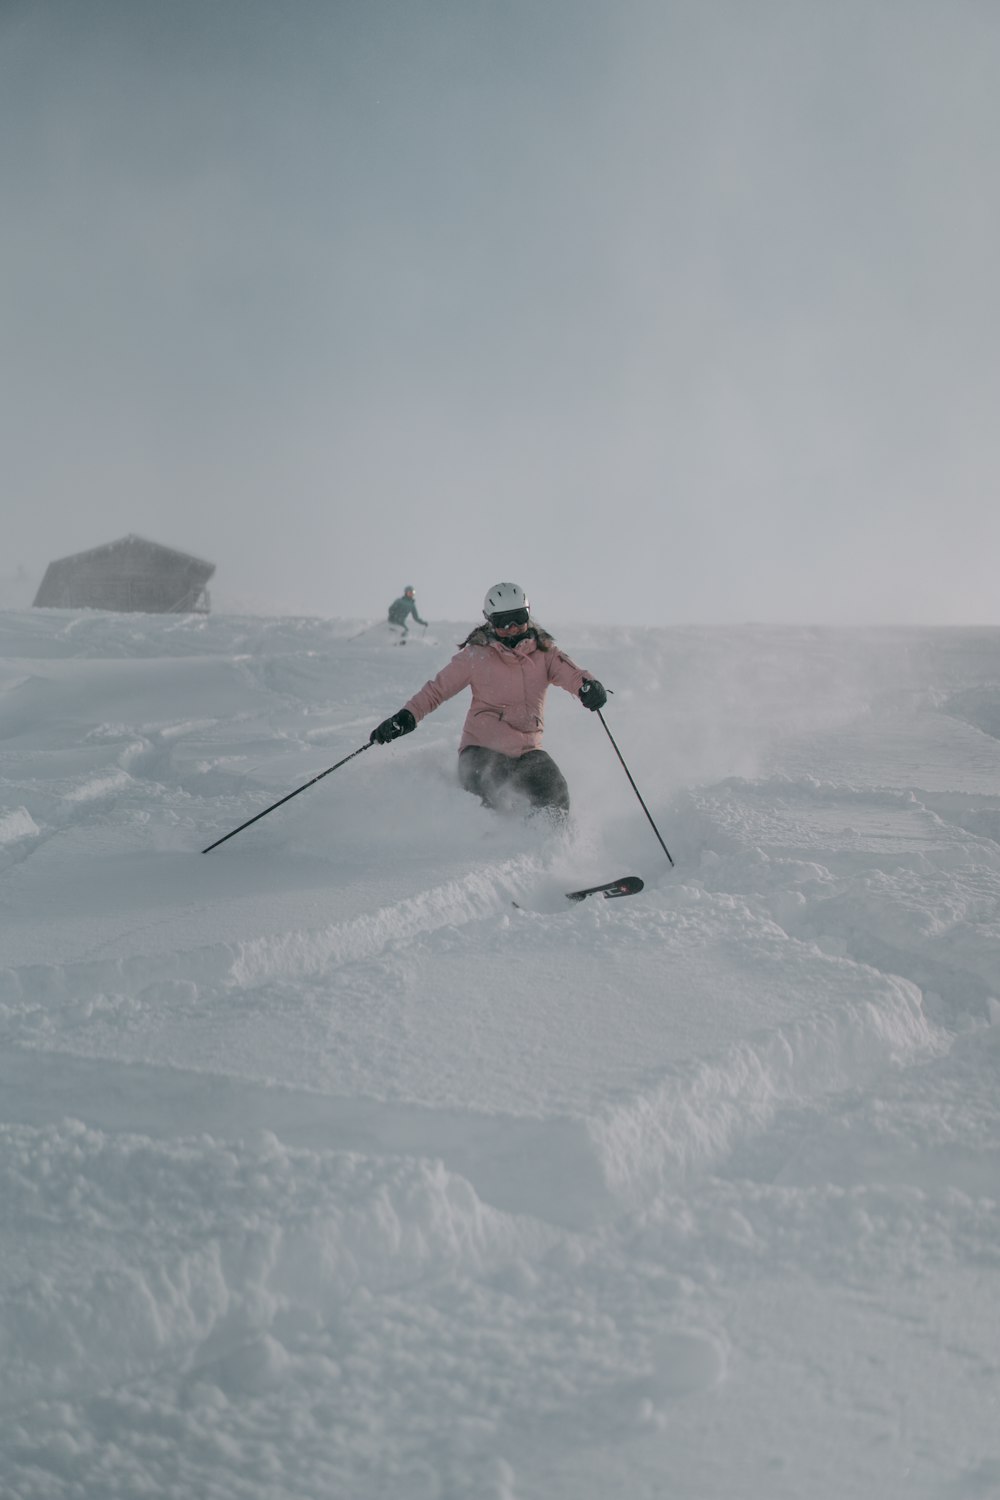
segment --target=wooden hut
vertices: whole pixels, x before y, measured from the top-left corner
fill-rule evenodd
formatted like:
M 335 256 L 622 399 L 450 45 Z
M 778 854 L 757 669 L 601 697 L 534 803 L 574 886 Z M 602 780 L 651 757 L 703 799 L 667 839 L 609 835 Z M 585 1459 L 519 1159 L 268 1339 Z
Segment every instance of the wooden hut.
M 216 570 L 214 564 L 130 534 L 114 542 L 50 562 L 33 602 L 34 607 L 63 608 L 89 608 L 110 611 L 164 613 L 209 612 L 210 604 L 206 584 Z

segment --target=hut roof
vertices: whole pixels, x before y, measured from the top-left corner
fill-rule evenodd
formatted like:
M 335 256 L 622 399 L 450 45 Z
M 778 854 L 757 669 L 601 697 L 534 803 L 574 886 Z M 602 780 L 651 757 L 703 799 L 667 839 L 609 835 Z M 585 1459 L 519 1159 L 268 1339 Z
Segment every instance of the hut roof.
M 50 562 L 33 603 L 38 607 L 92 608 L 129 611 L 174 612 L 208 608 L 202 592 L 216 569 L 213 563 L 131 534 L 112 542 Z

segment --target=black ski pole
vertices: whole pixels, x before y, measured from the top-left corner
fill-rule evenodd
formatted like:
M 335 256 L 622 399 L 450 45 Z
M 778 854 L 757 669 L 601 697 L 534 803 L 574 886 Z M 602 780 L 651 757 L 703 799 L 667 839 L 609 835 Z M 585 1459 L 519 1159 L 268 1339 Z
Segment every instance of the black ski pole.
M 611 742 L 616 754 L 652 828 L 671 866 L 674 867 L 674 862 L 641 795 L 600 709 L 598 709 L 597 714 Z
M 369 741 L 337 763 L 317 775 L 307 782 L 211 844 L 200 852 L 204 853 L 209 852 L 268 814 L 349 761 L 370 747 L 373 742 Z

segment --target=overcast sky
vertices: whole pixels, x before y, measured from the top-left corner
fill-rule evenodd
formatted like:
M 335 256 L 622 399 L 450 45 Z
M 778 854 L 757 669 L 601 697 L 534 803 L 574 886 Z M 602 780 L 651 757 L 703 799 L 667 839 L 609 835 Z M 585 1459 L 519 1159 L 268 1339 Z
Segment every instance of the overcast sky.
M 523 582 L 543 622 L 998 622 L 1000 606 L 1000 4 L 990 0 L 173 0 L 0 0 L 0 496 L 4 571 L 40 575 L 48 560 L 135 532 L 215 561 L 215 598 L 325 615 L 376 616 L 410 582 L 425 616 L 470 620 L 497 578 Z

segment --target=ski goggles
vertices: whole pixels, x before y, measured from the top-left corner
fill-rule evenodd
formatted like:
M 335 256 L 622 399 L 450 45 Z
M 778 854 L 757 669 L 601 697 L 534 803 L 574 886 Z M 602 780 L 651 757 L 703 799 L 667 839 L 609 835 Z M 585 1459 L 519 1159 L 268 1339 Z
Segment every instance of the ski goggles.
M 527 625 L 529 620 L 529 612 L 526 607 L 513 610 L 497 613 L 490 617 L 490 623 L 493 629 L 498 632 L 503 632 L 516 627 L 523 627 Z

